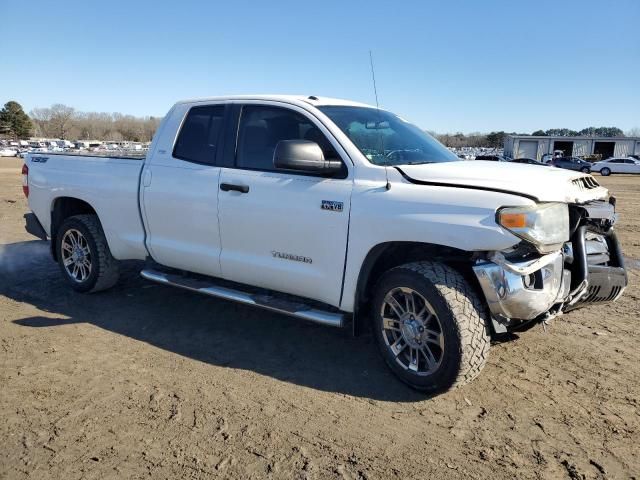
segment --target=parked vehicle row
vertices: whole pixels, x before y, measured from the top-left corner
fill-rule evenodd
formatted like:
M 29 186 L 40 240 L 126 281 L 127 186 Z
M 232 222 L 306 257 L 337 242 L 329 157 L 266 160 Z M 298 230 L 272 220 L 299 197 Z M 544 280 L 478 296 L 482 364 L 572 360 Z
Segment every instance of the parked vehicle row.
M 634 156 L 628 157 L 616 157 L 592 163 L 578 157 L 553 157 L 548 164 L 529 158 L 521 158 L 509 160 L 515 163 L 523 163 L 541 166 L 549 166 L 586 173 L 590 173 L 597 172 L 604 176 L 607 176 L 615 173 L 624 174 L 640 174 L 640 161 Z

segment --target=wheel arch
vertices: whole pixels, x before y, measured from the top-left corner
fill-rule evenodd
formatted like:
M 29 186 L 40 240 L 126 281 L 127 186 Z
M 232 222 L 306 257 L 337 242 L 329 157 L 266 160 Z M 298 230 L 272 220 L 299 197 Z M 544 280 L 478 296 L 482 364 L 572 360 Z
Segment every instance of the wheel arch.
M 56 261 L 58 260 L 55 246 L 57 239 L 57 233 L 59 228 L 66 219 L 74 215 L 87 214 L 92 214 L 98 216 L 96 211 L 91 204 L 86 201 L 76 197 L 66 197 L 58 197 L 53 200 L 51 206 L 51 213 L 50 234 L 51 240 L 50 245 L 52 257 Z
M 474 253 L 456 248 L 443 245 L 420 242 L 395 241 L 381 243 L 371 248 L 367 254 L 361 266 L 356 286 L 353 319 L 353 332 L 356 336 L 364 332 L 368 326 L 368 304 L 374 286 L 378 278 L 386 271 L 397 266 L 413 262 L 426 260 L 442 262 L 455 268 L 470 282 L 472 286 L 477 287 L 475 277 L 471 269 Z

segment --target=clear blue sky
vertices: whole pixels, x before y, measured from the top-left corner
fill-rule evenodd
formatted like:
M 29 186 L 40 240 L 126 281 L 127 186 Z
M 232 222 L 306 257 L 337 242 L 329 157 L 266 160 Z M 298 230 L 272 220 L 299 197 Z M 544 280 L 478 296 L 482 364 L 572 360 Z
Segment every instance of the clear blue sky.
M 505 130 L 523 132 L 556 127 L 617 126 L 625 130 L 640 126 L 640 1 L 414 1 L 243 1 L 83 1 L 0 0 L 0 103 L 14 98 L 27 110 L 60 102 L 84 111 L 115 111 L 137 115 L 163 115 L 176 100 L 192 97 L 250 93 L 287 93 L 332 96 L 374 103 L 368 52 L 373 49 L 380 104 L 424 128 L 440 132 Z

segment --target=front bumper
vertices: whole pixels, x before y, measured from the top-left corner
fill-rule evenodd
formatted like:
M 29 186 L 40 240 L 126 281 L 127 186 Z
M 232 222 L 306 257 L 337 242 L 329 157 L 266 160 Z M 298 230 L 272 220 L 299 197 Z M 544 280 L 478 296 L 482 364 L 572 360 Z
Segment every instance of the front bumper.
M 556 303 L 562 299 L 569 288 L 570 277 L 563 272 L 564 258 L 562 252 L 558 251 L 544 256 L 534 261 L 512 263 L 499 256 L 493 256 L 491 261 L 487 261 L 477 264 L 473 268 L 484 294 L 492 315 L 504 324 L 512 319 L 531 320 L 546 312 Z
M 618 300 L 629 282 L 624 265 L 622 253 L 613 228 L 609 229 L 607 233 L 598 235 L 601 239 L 597 249 L 593 245 L 595 241 L 587 239 L 591 234 L 586 227 L 580 227 L 562 250 L 541 257 L 535 260 L 520 262 L 509 262 L 498 252 L 489 255 L 487 259 L 476 264 L 473 269 L 487 301 L 493 319 L 507 328 L 518 321 L 525 321 L 548 317 L 547 313 L 554 308 L 554 313 L 564 312 L 593 303 L 604 303 Z

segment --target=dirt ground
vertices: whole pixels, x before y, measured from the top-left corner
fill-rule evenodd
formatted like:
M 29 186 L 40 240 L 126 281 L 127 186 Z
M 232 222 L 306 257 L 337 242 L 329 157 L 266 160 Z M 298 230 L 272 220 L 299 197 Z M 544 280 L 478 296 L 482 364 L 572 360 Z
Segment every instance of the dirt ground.
M 29 236 L 22 227 L 27 206 L 21 190 L 20 161 L 0 157 L 0 478 L 155 478 L 414 478 L 418 479 L 467 478 L 636 478 L 640 473 L 640 287 L 640 176 L 596 177 L 618 197 L 621 238 L 630 269 L 631 286 L 618 303 L 575 311 L 554 321 L 546 333 L 539 326 L 492 347 L 488 364 L 479 378 L 462 389 L 429 398 L 408 389 L 392 376 L 375 350 L 371 337 L 352 338 L 348 333 L 150 283 L 139 279 L 135 262 L 126 266 L 121 283 L 111 291 L 93 295 L 74 294 L 63 282 L 56 265 L 48 258 L 48 245 Z

